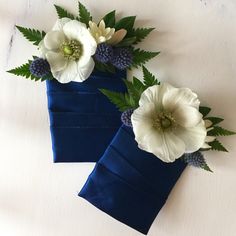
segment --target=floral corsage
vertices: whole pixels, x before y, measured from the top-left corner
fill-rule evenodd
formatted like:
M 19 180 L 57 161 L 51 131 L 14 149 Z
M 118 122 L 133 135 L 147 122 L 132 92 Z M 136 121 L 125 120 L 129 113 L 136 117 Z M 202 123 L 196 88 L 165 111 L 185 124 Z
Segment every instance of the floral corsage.
M 139 148 L 153 154 L 164 162 L 172 162 L 180 158 L 188 164 L 193 166 L 202 168 L 208 171 L 211 171 L 203 155 L 203 151 L 212 150 L 227 152 L 227 150 L 218 139 L 218 136 L 226 136 L 236 134 L 235 132 L 223 128 L 218 124 L 224 120 L 219 117 L 208 116 L 211 110 L 209 107 L 201 106 L 197 94 L 188 88 L 174 88 L 171 84 L 164 82 L 160 82 L 143 66 L 143 83 L 134 76 L 132 82 L 124 80 L 128 92 L 123 94 L 103 89 L 99 90 L 112 101 L 122 113 L 121 118 L 122 122 L 127 126 L 132 127 Z
M 59 6 L 55 5 L 59 18 L 56 22 L 51 31 L 47 32 L 16 26 L 19 31 L 30 41 L 39 48 L 39 56 L 35 56 L 24 65 L 8 71 L 16 75 L 25 77 L 36 81 L 40 80 L 55 79 L 62 83 L 67 83 L 71 81 L 82 82 L 88 78 L 95 68 L 99 70 L 113 73 L 117 70 L 123 70 L 141 66 L 160 52 L 150 52 L 136 48 L 136 44 L 142 41 L 155 28 L 134 28 L 136 16 L 130 16 L 117 20 L 115 10 L 108 13 L 97 23 L 94 22 L 90 13 L 83 4 L 79 2 L 79 15 L 75 16 Z

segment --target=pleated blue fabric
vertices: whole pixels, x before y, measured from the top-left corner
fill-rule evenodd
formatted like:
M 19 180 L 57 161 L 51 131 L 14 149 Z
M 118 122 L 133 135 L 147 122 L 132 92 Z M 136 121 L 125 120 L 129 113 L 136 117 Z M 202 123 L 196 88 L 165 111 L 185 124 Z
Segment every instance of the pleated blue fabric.
M 126 89 L 122 79 L 126 78 L 126 71 L 118 71 L 114 74 L 94 71 L 88 79 L 82 83 L 72 82 L 66 84 L 62 84 L 55 80 L 48 80 L 47 83 L 48 110 L 49 110 L 50 126 L 54 162 L 96 162 L 102 155 L 117 131 L 121 125 L 120 117 L 120 113 L 117 109 L 98 89 L 103 88 L 119 92 L 124 92 Z
M 121 222 L 144 234 L 148 233 L 150 227 L 156 216 L 165 203 L 170 192 L 187 165 L 179 159 L 173 163 L 164 163 L 153 155 L 138 148 L 132 129 L 122 125 L 103 155 L 96 165 L 79 194 L 79 196 L 85 199 L 99 209 Z

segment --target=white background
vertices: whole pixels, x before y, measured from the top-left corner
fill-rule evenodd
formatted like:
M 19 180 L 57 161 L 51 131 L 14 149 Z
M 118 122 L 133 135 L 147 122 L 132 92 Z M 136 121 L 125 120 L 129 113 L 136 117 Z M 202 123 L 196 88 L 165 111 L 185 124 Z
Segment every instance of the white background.
M 110 236 L 137 236 L 141 234 L 111 218 L 77 196 L 78 192 L 95 164 L 53 164 L 49 128 L 45 88 L 45 83 L 33 82 L 6 74 L 6 70 L 25 62 L 32 54 L 36 54 L 36 48 L 26 41 L 14 28 L 15 24 L 46 30 L 50 29 L 56 19 L 56 14 L 53 7 L 54 3 L 61 5 L 76 13 L 76 1 L 23 0 L 11 1 L 0 0 L 0 235 L 9 236 Z M 175 85 L 190 87 L 199 94 L 203 104 L 213 107 L 213 115 L 223 116 L 225 120 L 224 124 L 227 128 L 236 130 L 236 111 L 235 107 L 236 97 L 236 2 L 232 0 L 123 0 L 116 1 L 97 0 L 86 0 L 82 1 L 90 10 L 97 20 L 110 10 L 117 9 L 120 15 L 138 15 L 137 25 L 152 26 L 157 28 L 142 46 L 146 49 L 162 51 L 161 55 L 147 65 L 149 69 L 158 75 L 161 80 L 169 81 Z M 231 153 L 208 152 L 206 158 L 210 166 L 214 170 L 213 174 L 200 170 L 188 167 L 173 190 L 166 204 L 156 219 L 149 233 L 150 236 L 236 236 L 236 155 L 235 137 L 221 138 Z

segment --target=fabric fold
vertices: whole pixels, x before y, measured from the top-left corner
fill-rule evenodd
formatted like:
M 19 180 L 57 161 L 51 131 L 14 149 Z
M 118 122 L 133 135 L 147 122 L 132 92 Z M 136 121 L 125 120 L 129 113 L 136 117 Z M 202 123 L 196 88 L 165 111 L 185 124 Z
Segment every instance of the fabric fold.
M 164 163 L 153 155 L 139 149 L 134 137 L 132 129 L 124 126 L 121 126 L 117 133 L 101 158 L 98 162 L 79 194 L 79 196 L 83 198 L 98 208 L 114 218 L 135 229 L 147 235 L 149 229 L 157 214 L 165 203 L 168 196 L 184 169 L 186 164 L 180 160 L 173 163 Z
M 113 74 L 104 72 L 94 71 L 88 79 L 82 83 L 75 82 L 71 82 L 67 84 L 62 84 L 55 80 L 48 80 L 47 83 L 48 110 L 49 110 L 50 126 L 54 162 L 96 162 L 104 152 L 106 148 L 121 125 L 120 117 L 120 113 L 99 90 L 99 88 L 104 88 L 113 90 L 119 92 L 124 92 L 126 89 L 122 79 L 126 77 L 126 71 L 117 71 Z

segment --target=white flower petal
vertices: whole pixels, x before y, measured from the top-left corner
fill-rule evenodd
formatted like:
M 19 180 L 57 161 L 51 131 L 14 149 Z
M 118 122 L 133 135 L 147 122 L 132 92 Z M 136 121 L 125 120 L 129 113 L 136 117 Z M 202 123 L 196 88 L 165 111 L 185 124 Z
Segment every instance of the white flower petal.
M 185 151 L 185 145 L 183 141 L 174 134 L 171 132 L 157 132 L 157 130 L 152 130 L 152 131 L 148 133 L 145 137 L 146 138 L 145 143 L 147 144 L 146 147 L 142 146 L 142 148 L 146 148 L 143 150 L 145 150 L 152 153 L 160 159 L 165 162 L 172 162 L 183 155 Z
M 206 134 L 207 134 L 206 130 L 203 119 L 197 126 L 190 128 L 185 128 L 180 126 L 173 130 L 176 136 L 183 140 L 186 146 L 186 152 L 189 153 L 194 152 L 200 149 L 204 143 L 205 142 Z
M 190 106 L 184 105 L 180 105 L 179 104 L 172 114 L 176 122 L 180 125 L 184 127 L 193 127 L 197 125 L 202 119 L 202 114 L 195 108 Z
M 65 37 L 64 34 L 60 31 L 51 31 L 47 33 L 44 38 L 44 43 L 45 47 L 49 50 L 57 50 L 59 49 L 61 44 L 65 41 Z
M 66 67 L 63 71 L 55 72 L 54 71 L 53 75 L 60 83 L 67 83 L 75 80 L 78 74 L 78 72 L 77 63 L 74 61 L 69 61 Z
M 211 127 L 213 123 L 209 120 L 207 119 L 208 120 L 204 120 L 205 124 L 206 129 L 207 128 Z
M 45 47 L 44 42 L 44 40 L 42 40 L 39 44 L 39 48 L 38 46 L 39 52 L 39 57 L 45 59 L 46 58 L 46 54 L 48 51 L 49 50 Z
M 94 68 L 95 64 L 92 58 L 90 56 L 90 58 L 86 65 L 82 66 L 79 66 L 79 64 L 77 64 L 78 69 L 78 73 L 76 77 L 73 81 L 80 82 L 82 82 L 86 80 L 91 74 Z
M 167 93 L 164 94 L 163 99 L 163 106 L 170 111 L 171 111 L 179 104 L 188 105 L 196 108 L 199 109 L 200 102 L 198 98 L 197 94 L 193 93 L 190 89 L 186 88 L 174 88 L 173 86 L 173 89 Z
M 84 35 L 90 34 L 88 30 L 87 29 L 85 24 L 80 22 L 76 20 L 72 20 L 70 21 L 64 25 L 63 30 L 64 34 L 69 38 L 67 39 L 72 39 L 80 41 L 80 37 Z
M 49 62 L 51 71 L 52 71 L 52 73 L 64 70 L 67 65 L 67 61 L 63 56 L 61 53 L 57 53 L 50 51 L 49 50 L 46 54 L 47 61 Z
M 65 24 L 69 22 L 70 21 L 72 20 L 68 18 L 60 18 L 62 19 L 58 19 L 55 24 L 52 30 L 55 31 L 62 31 Z
M 217 138 L 214 136 L 206 136 L 205 141 L 205 142 L 209 143 L 207 142 L 212 142 Z
M 133 126 L 133 129 L 135 136 L 136 141 L 141 141 L 143 137 L 150 129 L 153 129 L 153 120 L 156 114 L 155 107 L 156 106 L 152 103 L 148 103 L 148 104 L 144 106 L 140 106 L 139 108 L 135 109 L 131 117 L 131 121 Z
M 204 143 L 201 147 L 201 149 L 211 149 L 211 146 L 206 143 Z
M 121 29 L 115 32 L 114 33 L 112 37 L 108 41 L 109 44 L 115 45 L 122 41 L 126 35 L 127 33 L 128 32 L 124 29 Z

